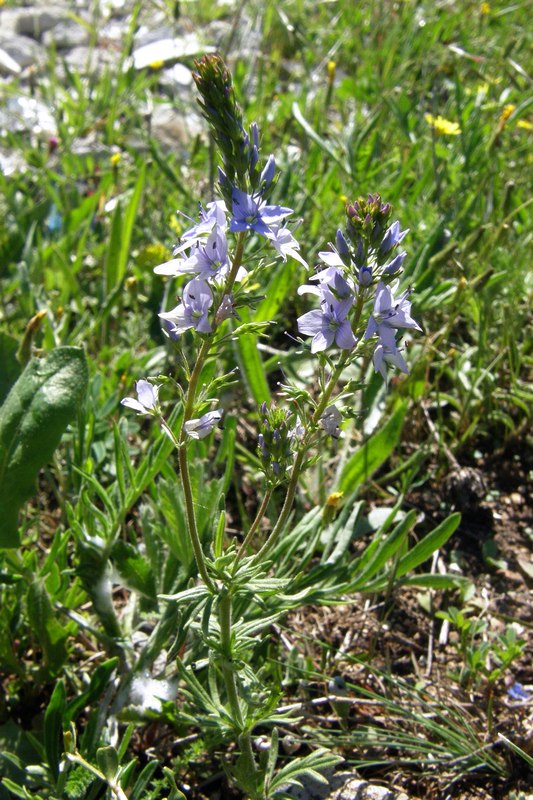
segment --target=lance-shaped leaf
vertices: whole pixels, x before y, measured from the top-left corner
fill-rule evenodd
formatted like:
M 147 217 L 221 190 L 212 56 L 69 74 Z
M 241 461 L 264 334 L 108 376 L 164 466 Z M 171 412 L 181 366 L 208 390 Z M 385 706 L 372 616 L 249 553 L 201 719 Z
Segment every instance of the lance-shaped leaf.
M 2 511 L 0 519 L 0 547 L 15 547 L 20 545 L 17 524 L 18 512 L 23 503 L 34 493 L 36 478 L 41 467 L 49 461 L 68 424 L 74 416 L 87 390 L 88 380 L 88 371 L 83 349 L 63 346 L 42 359 L 32 359 L 12 388 L 0 409 L 0 507 Z

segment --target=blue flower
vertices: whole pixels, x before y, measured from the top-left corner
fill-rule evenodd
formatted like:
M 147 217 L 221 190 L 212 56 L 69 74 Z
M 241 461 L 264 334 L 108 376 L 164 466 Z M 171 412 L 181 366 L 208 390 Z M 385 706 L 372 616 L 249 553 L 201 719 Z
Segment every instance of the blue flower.
M 193 419 L 189 420 L 184 423 L 184 429 L 188 436 L 195 439 L 202 439 L 209 435 L 217 422 L 221 419 L 223 413 L 220 409 L 214 411 L 208 412 L 197 419 Z
M 526 702 L 530 700 L 532 696 L 530 691 L 526 690 L 520 683 L 516 682 L 509 688 L 507 693 L 510 699 L 520 702 Z
M 273 235 L 273 226 L 279 223 L 292 213 L 292 209 L 276 205 L 269 205 L 259 196 L 250 195 L 234 187 L 232 193 L 232 215 L 229 228 L 231 232 L 242 232 L 252 230 L 267 238 Z
M 301 334 L 313 336 L 311 347 L 311 353 L 323 351 L 334 343 L 342 349 L 350 349 L 355 346 L 356 341 L 349 321 L 346 317 L 353 303 L 352 295 L 341 300 L 336 298 L 326 285 L 321 284 L 320 288 L 322 296 L 321 308 L 310 311 L 298 318 L 298 328 Z
M 388 346 L 381 338 L 374 351 L 373 358 L 373 362 L 375 370 L 380 373 L 387 383 L 387 365 L 391 365 L 396 367 L 406 374 L 408 373 L 408 367 L 399 350 L 396 346 L 393 336 L 392 341 Z
M 406 251 L 402 251 L 395 256 L 391 261 L 384 265 L 383 269 L 383 273 L 389 275 L 393 275 L 399 272 L 406 256 Z
M 369 319 L 365 333 L 365 339 L 369 339 L 374 335 L 379 335 L 379 341 L 374 352 L 373 358 L 374 368 L 387 380 L 386 368 L 388 364 L 395 366 L 403 372 L 408 373 L 407 365 L 396 344 L 395 338 L 397 329 L 401 328 L 421 330 L 420 325 L 410 316 L 411 304 L 408 300 L 409 291 L 405 291 L 396 300 L 390 287 L 381 282 L 377 284 L 373 313 Z
M 121 404 L 136 411 L 140 414 L 148 414 L 156 417 L 159 413 L 158 397 L 159 387 L 150 383 L 146 380 L 142 379 L 135 383 L 137 395 L 137 399 L 130 397 L 122 398 Z
M 211 232 L 215 226 L 223 230 L 227 229 L 227 219 L 226 215 L 227 211 L 224 201 L 214 201 L 207 204 L 206 210 L 199 203 L 200 221 L 181 236 L 181 244 L 175 249 L 174 254 L 180 253 L 197 242 L 205 239 Z
M 400 229 L 400 225 L 399 221 L 395 221 L 387 230 L 384 235 L 379 249 L 381 255 L 385 255 L 404 239 L 409 231 L 409 229 L 402 231 Z
M 320 419 L 320 426 L 330 435 L 334 438 L 339 438 L 341 433 L 340 425 L 343 419 L 341 414 L 336 405 L 332 405 L 326 408 Z
M 308 265 L 299 253 L 299 244 L 292 234 L 287 226 L 283 226 L 279 224 L 272 224 L 270 227 L 270 233 L 266 236 L 281 257 L 286 262 L 288 257 L 292 258 L 298 261 L 307 269 Z
M 159 317 L 168 323 L 167 330 L 172 339 L 176 336 L 191 328 L 201 333 L 210 333 L 212 328 L 208 318 L 208 311 L 213 303 L 213 295 L 206 281 L 199 277 L 194 279 L 185 286 L 182 303 L 168 312 L 159 313 Z
M 370 318 L 365 333 L 365 339 L 369 339 L 372 335 L 377 334 L 381 336 L 383 328 L 404 328 L 422 330 L 416 321 L 410 315 L 411 303 L 408 301 L 409 291 L 404 292 L 395 300 L 391 288 L 380 281 L 376 288 L 373 313 Z
M 209 278 L 222 274 L 229 269 L 226 234 L 227 227 L 226 208 L 223 201 L 215 201 L 208 204 L 206 209 L 200 204 L 200 221 L 182 235 L 180 245 L 174 249 L 174 258 L 155 267 L 153 272 L 163 275 L 176 276 L 188 273 L 195 273 L 203 275 Z M 188 256 L 182 255 L 188 250 L 190 251 Z

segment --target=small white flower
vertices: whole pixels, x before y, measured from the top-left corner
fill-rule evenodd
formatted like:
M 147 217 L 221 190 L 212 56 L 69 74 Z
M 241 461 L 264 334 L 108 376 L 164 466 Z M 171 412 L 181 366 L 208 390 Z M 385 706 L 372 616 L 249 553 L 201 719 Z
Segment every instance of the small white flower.
M 174 700 L 177 694 L 177 682 L 171 679 L 154 679 L 147 673 L 133 678 L 130 690 L 129 702 L 143 711 L 153 711 L 159 713 L 162 711 L 162 702 Z

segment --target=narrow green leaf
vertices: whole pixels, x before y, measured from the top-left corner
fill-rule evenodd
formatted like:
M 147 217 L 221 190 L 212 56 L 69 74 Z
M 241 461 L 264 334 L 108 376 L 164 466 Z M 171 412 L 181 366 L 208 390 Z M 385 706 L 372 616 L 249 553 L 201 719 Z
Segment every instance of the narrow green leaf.
M 31 360 L 11 390 L 0 410 L 0 506 L 2 513 L 0 520 L 0 547 L 17 547 L 19 543 L 17 524 L 18 511 L 22 505 L 33 493 L 37 475 L 41 467 L 49 461 L 67 425 L 75 415 L 87 390 L 88 372 L 84 352 L 80 348 L 64 347 L 53 351 L 45 358 Z
M 287 263 L 283 262 L 274 270 L 272 277 L 265 289 L 265 297 L 258 305 L 252 318 L 256 322 L 265 321 L 274 319 L 278 311 L 282 307 L 290 293 L 291 287 L 293 286 L 296 273 Z
M 416 511 L 412 510 L 404 519 L 399 522 L 391 532 L 382 541 L 365 567 L 363 571 L 350 585 L 349 590 L 354 591 L 360 590 L 364 592 L 366 588 L 365 584 L 379 572 L 385 565 L 399 550 L 406 538 L 408 533 L 415 523 L 416 519 Z M 380 533 L 376 534 L 380 538 Z
M 250 335 L 242 335 L 237 342 L 237 347 L 240 358 L 241 369 L 245 380 L 256 403 L 259 405 L 264 401 L 269 402 L 271 397 L 263 363 L 259 352 L 257 348 L 257 337 Z M 244 308 L 240 313 L 243 318 L 246 314 L 246 310 Z
M 407 402 L 403 401 L 397 408 L 377 433 L 373 434 L 350 458 L 345 465 L 340 476 L 338 490 L 344 492 L 351 492 L 372 475 L 375 471 L 381 467 L 398 443 L 407 409 Z
M 467 585 L 471 583 L 470 579 L 464 576 L 456 575 L 448 573 L 444 574 L 439 574 L 425 573 L 403 578 L 400 582 L 402 586 L 416 586 L 422 588 L 429 588 L 441 591 L 455 589 L 459 588 L 464 589 Z
M 66 702 L 66 695 L 63 681 L 58 681 L 55 687 L 46 710 L 44 717 L 44 745 L 48 764 L 55 780 L 57 780 L 62 750 L 61 744 L 62 740 L 62 723 Z
M 10 779 L 6 777 L 1 779 L 1 785 L 7 789 L 16 797 L 26 800 L 31 796 L 25 789 Z
M 356 529 L 357 523 L 364 507 L 364 503 L 360 501 L 354 504 L 350 511 L 348 519 L 342 522 L 340 525 L 333 523 L 332 527 L 333 531 L 329 541 L 326 545 L 321 561 L 323 563 L 334 564 L 338 562 L 347 550 L 354 536 Z M 331 551 L 334 546 L 333 553 Z
M 67 633 L 57 619 L 42 580 L 35 580 L 28 589 L 27 604 L 28 618 L 35 637 L 43 652 L 46 664 L 50 672 L 55 675 L 66 660 L 66 645 Z
M 120 200 L 116 206 L 112 218 L 110 242 L 106 257 L 104 272 L 106 294 L 109 295 L 121 282 L 125 275 L 129 254 L 132 232 L 143 189 L 145 177 L 145 166 L 143 165 L 125 211 L 123 215 Z
M 449 516 L 415 545 L 408 552 L 398 563 L 396 571 L 396 577 L 398 578 L 408 573 L 430 558 L 434 552 L 442 546 L 451 536 L 455 532 L 460 522 L 462 516 L 458 513 L 454 513 Z
M 107 296 L 116 288 L 118 283 L 119 263 L 120 259 L 123 222 L 121 205 L 118 201 L 113 212 L 108 248 L 106 254 L 104 268 L 105 292 Z
M 142 798 L 147 796 L 146 791 L 148 785 L 155 771 L 159 766 L 159 762 L 154 759 L 146 764 L 137 778 L 132 789 L 130 796 L 129 795 L 130 800 L 142 800 Z
M 155 600 L 156 596 L 155 576 L 153 574 L 149 562 L 141 556 L 135 548 L 128 543 L 121 541 L 117 541 L 113 546 L 111 553 L 113 559 L 117 570 L 129 587 L 134 589 L 151 599 Z
M 107 686 L 113 672 L 118 665 L 119 659 L 115 657 L 100 664 L 95 670 L 90 680 L 89 689 L 76 697 L 67 706 L 64 715 L 67 722 L 74 721 L 78 715 L 85 707 L 93 704 L 99 700 Z
M 341 168 L 350 177 L 352 173 L 352 171 L 349 164 L 341 159 L 326 140 L 323 139 L 304 117 L 297 103 L 293 102 L 292 111 L 294 116 L 309 137 L 319 146 L 321 150 L 329 155 Z

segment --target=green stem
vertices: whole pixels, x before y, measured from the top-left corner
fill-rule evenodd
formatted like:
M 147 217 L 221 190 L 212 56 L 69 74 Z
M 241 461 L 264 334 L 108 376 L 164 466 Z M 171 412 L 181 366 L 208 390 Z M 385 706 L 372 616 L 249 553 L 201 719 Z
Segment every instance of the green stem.
M 326 386 L 322 397 L 314 413 L 306 435 L 301 444 L 293 466 L 283 506 L 279 517 L 267 540 L 255 557 L 255 561 L 261 560 L 272 548 L 276 543 L 291 511 L 301 471 L 305 458 L 309 439 L 318 424 L 323 413 L 327 406 L 348 358 L 348 354 L 344 354 L 341 359 Z
M 214 339 L 214 333 L 211 333 L 202 343 L 197 359 L 189 380 L 189 384 L 187 392 L 181 428 L 179 438 L 180 446 L 184 443 L 185 439 L 184 425 L 186 421 L 190 420 L 194 411 L 194 406 L 196 398 L 196 391 L 199 378 L 210 350 Z
M 240 561 L 246 553 L 256 531 L 265 513 L 267 507 L 272 495 L 272 489 L 268 489 L 265 494 L 262 501 L 255 518 L 241 545 L 236 557 L 236 564 Z
M 212 332 L 202 343 L 195 365 L 191 374 L 185 400 L 184 411 L 179 435 L 177 439 L 163 419 L 161 425 L 178 449 L 181 479 L 185 498 L 187 525 L 188 531 L 192 544 L 198 569 L 205 584 L 211 592 L 216 593 L 216 588 L 208 574 L 197 526 L 192 487 L 189 473 L 186 436 L 184 427 L 186 422 L 191 419 L 194 412 L 198 382 L 216 335 L 216 323 L 214 322 Z M 237 240 L 237 245 L 231 269 L 224 288 L 224 294 L 231 292 L 239 268 L 242 262 L 245 233 L 241 233 Z
M 345 351 L 341 357 L 338 364 L 325 387 L 321 399 L 316 408 L 305 436 L 302 441 L 293 466 L 283 506 L 279 517 L 267 540 L 254 559 L 256 562 L 264 558 L 276 543 L 291 511 L 301 471 L 310 439 L 330 401 L 333 392 L 350 356 L 350 351 Z M 366 294 L 364 290 L 360 288 L 353 316 L 352 329 L 357 333 L 359 327 Z
M 212 581 L 208 574 L 204 556 L 197 528 L 193 494 L 189 472 L 186 445 L 184 442 L 179 448 L 179 462 L 181 479 L 185 498 L 187 525 L 188 531 L 193 548 L 198 569 L 205 584 L 213 594 L 216 593 L 216 586 Z
M 232 662 L 232 609 L 231 596 L 226 586 L 220 593 L 219 598 L 219 618 L 221 642 L 221 646 L 223 657 L 223 674 L 231 712 L 235 726 L 241 733 L 244 728 L 244 724 L 238 695 L 236 678 Z
M 246 729 L 238 694 L 237 680 L 233 664 L 232 641 L 232 601 L 231 594 L 225 587 L 219 595 L 219 617 L 221 644 L 223 658 L 222 671 L 231 713 L 235 727 L 238 732 L 238 740 L 244 765 L 247 773 L 245 783 L 249 785 L 255 782 L 255 777 L 257 773 L 257 766 L 253 754 L 250 730 Z

